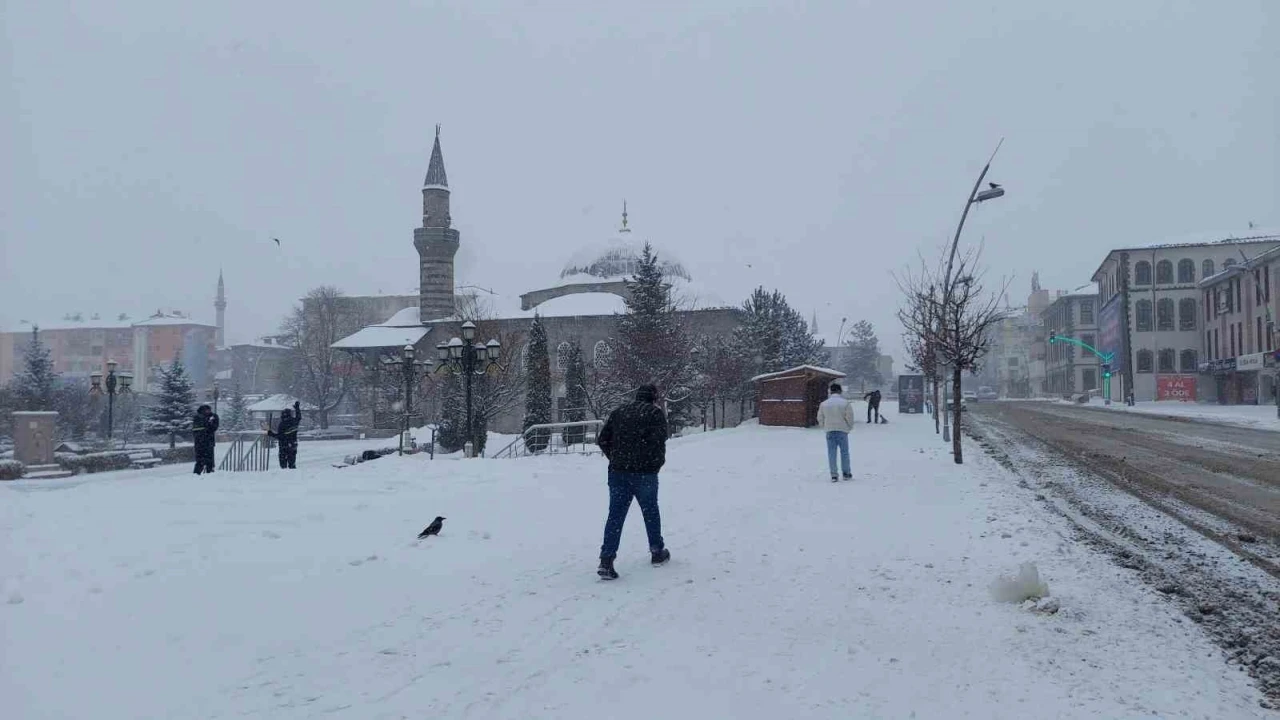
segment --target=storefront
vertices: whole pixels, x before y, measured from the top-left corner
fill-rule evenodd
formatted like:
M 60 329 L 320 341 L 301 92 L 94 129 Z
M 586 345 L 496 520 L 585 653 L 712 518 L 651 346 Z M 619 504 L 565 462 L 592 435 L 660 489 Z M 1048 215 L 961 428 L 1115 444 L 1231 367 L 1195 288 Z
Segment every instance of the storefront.
M 1259 404 L 1260 394 L 1260 382 L 1265 366 L 1265 359 L 1268 353 L 1254 353 L 1236 358 L 1235 381 L 1239 384 L 1240 404 L 1254 405 Z

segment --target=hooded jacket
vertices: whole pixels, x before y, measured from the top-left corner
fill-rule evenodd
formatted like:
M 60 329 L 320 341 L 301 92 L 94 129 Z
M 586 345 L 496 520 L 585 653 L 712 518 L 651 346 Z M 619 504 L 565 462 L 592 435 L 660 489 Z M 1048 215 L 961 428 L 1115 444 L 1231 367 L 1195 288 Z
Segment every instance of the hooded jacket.
M 666 414 L 650 401 L 636 400 L 615 410 L 610 416 L 598 434 L 597 443 L 609 461 L 609 472 L 653 474 L 658 473 L 665 463 L 665 446 L 668 435 L 668 426 Z

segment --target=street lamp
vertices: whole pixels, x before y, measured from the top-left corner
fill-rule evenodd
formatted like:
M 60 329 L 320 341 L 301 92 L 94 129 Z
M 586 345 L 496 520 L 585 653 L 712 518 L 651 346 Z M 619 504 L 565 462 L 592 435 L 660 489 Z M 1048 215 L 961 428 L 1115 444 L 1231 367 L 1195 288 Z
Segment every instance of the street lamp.
M 412 344 L 407 344 L 402 348 L 401 359 L 387 358 L 383 359 L 383 365 L 390 370 L 400 365 L 404 381 L 404 407 L 403 426 L 400 441 L 399 454 L 403 455 L 406 439 L 409 433 L 409 424 L 412 413 L 412 405 L 413 385 L 421 373 L 427 372 L 432 364 L 431 360 L 415 361 L 415 349 Z
M 437 344 L 437 353 L 441 363 L 436 372 L 446 371 L 465 376 L 466 430 L 466 437 L 472 448 L 476 448 L 473 417 L 472 382 L 474 376 L 486 374 L 490 368 L 501 367 L 498 361 L 501 350 L 501 342 L 494 338 L 483 344 L 475 341 L 476 333 L 476 325 L 470 320 L 461 325 L 462 338 L 454 337 L 447 343 Z
M 211 388 L 207 396 L 213 403 L 213 410 L 216 415 L 218 412 L 218 403 L 220 396 L 220 389 L 217 380 L 214 380 Z
M 107 364 L 107 373 L 105 379 L 106 394 L 108 398 L 108 417 L 107 440 L 110 445 L 113 433 L 114 399 L 117 394 L 126 394 L 130 392 L 133 377 L 131 373 L 122 372 L 117 375 L 116 370 L 118 363 L 111 359 Z M 91 383 L 90 396 L 102 395 L 103 375 L 100 371 L 93 371 L 90 376 Z
M 939 334 L 946 333 L 944 318 L 949 309 L 954 285 L 951 275 L 961 233 L 970 208 L 977 204 L 1004 196 L 1005 190 L 998 184 L 990 182 L 987 190 L 979 190 L 990 168 L 991 164 L 1003 141 L 1001 141 L 982 170 L 969 195 L 955 233 L 943 282 L 943 295 L 942 312 L 939 321 Z M 954 452 L 959 446 L 959 435 L 957 432 L 953 449 L 956 463 L 961 463 L 961 457 Z M 950 414 L 944 411 L 944 441 L 948 440 L 946 423 Z M 957 422 L 960 399 L 958 394 L 952 399 L 957 411 Z M 960 371 L 958 367 L 952 369 L 954 383 L 955 374 Z M 972 277 L 967 277 L 959 281 L 971 281 Z M 957 327 L 956 332 L 958 337 L 959 331 Z

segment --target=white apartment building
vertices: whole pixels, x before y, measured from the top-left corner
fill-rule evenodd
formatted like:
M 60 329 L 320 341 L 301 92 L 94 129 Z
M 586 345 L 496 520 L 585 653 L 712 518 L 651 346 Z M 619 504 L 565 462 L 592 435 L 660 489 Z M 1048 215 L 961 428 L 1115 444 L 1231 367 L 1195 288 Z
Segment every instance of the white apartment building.
M 1073 395 L 1101 389 L 1100 364 L 1096 354 L 1073 343 L 1062 342 L 1048 343 L 1048 336 L 1053 335 L 1074 340 L 1094 348 L 1098 345 L 1096 302 L 1098 297 L 1093 294 L 1070 294 L 1058 296 L 1042 315 L 1046 332 L 1045 344 L 1047 392 L 1054 395 Z
M 1098 285 L 1098 350 L 1113 353 L 1113 398 L 1122 398 L 1131 391 L 1138 401 L 1161 399 L 1195 399 L 1201 355 L 1204 349 L 1203 289 L 1198 285 L 1203 279 L 1280 246 L 1280 235 L 1262 235 L 1201 243 L 1175 244 L 1116 249 L 1109 252 L 1091 278 Z

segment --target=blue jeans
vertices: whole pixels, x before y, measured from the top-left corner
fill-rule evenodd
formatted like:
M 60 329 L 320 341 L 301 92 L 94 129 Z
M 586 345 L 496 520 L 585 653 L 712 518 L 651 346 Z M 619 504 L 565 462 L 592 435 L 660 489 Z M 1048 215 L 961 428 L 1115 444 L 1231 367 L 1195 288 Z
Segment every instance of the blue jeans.
M 836 454 L 839 448 L 843 475 L 847 476 L 851 475 L 850 465 L 848 433 L 840 431 L 828 431 L 826 435 L 830 473 L 833 477 L 837 475 Z
M 633 498 L 639 503 L 644 519 L 651 553 L 665 548 L 661 532 L 661 521 L 658 503 L 658 474 L 611 472 L 608 477 L 609 497 L 609 510 L 604 532 L 604 537 L 600 559 L 615 559 L 620 544 L 622 529 Z

